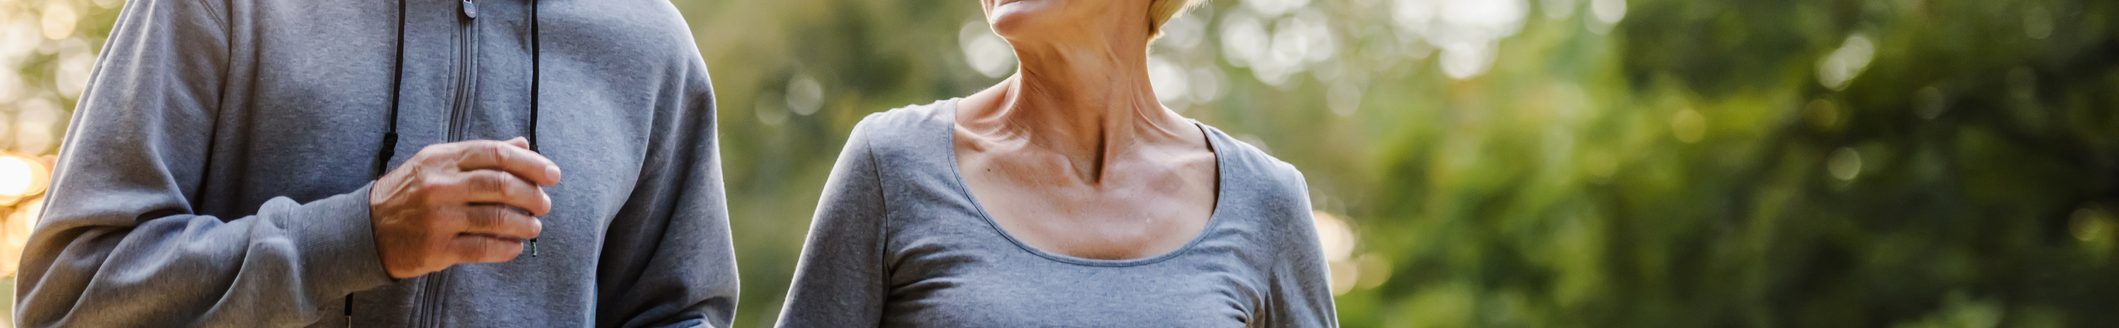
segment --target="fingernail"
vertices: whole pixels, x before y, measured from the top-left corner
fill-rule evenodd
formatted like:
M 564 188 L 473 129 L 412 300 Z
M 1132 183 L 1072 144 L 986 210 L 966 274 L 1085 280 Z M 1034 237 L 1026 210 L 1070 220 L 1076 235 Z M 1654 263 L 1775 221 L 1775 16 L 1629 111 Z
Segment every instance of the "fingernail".
M 559 180 L 561 176 L 561 170 L 555 165 L 548 165 L 546 169 L 548 175 L 555 181 Z

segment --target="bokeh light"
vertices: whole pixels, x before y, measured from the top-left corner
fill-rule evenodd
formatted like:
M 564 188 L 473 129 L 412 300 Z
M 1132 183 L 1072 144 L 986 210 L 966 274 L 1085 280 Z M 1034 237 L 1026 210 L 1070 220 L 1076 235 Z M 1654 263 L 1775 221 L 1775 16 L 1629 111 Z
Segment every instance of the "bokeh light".
M 1345 221 L 1335 215 L 1321 211 L 1315 211 L 1312 215 L 1325 259 L 1328 264 L 1330 273 L 1330 285 L 1334 294 L 1344 294 L 1359 284 L 1361 271 L 1356 262 L 1351 261 L 1357 242 L 1357 237 Z
M 48 183 L 49 169 L 35 159 L 14 155 L 0 155 L 0 196 L 12 199 L 38 194 L 42 192 Z
M 1842 45 L 1820 61 L 1817 67 L 1817 75 L 1820 83 L 1826 87 L 1834 89 L 1844 89 L 1847 83 L 1860 74 L 1870 63 L 1874 56 L 1874 45 L 1867 37 L 1856 34 L 1848 37 Z
M 68 38 L 74 35 L 75 25 L 79 19 L 79 15 L 73 11 L 72 3 L 65 1 L 49 1 L 40 13 L 42 34 L 46 39 L 58 40 Z
M 17 271 L 22 251 L 27 244 L 43 208 L 43 198 L 39 197 L 18 203 L 6 214 L 4 222 L 0 222 L 0 275 L 12 276 Z
M 1011 47 L 1002 39 L 993 33 L 984 19 L 980 17 L 967 20 L 963 23 L 959 31 L 958 43 L 966 60 L 973 70 L 989 78 L 996 78 L 1012 74 L 1015 59 Z

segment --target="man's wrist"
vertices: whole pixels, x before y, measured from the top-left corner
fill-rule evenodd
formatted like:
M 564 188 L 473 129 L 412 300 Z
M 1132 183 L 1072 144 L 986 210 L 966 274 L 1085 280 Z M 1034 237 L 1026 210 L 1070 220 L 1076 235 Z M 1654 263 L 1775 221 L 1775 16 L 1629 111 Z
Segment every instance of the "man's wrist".
M 347 293 L 381 286 L 393 281 L 385 271 L 378 252 L 368 199 L 372 184 L 352 192 L 315 201 L 294 210 L 302 212 L 287 223 L 291 234 L 300 242 L 298 248 L 302 273 L 318 283 L 319 291 L 334 293 Z

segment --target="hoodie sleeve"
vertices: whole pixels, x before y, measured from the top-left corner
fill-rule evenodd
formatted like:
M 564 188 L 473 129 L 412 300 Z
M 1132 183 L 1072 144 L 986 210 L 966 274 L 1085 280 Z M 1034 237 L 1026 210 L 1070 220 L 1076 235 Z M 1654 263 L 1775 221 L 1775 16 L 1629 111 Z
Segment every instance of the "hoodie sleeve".
M 888 214 L 878 166 L 869 145 L 868 119 L 855 127 L 827 180 L 816 211 L 777 325 L 781 327 L 877 327 L 881 321 L 887 292 L 883 229 Z
M 695 57 L 690 64 L 692 73 L 682 84 L 683 96 L 668 100 L 654 119 L 645 162 L 632 196 L 609 225 L 598 269 L 597 327 L 730 327 L 738 295 L 738 277 L 727 212 L 716 130 L 714 96 L 703 63 Z
M 389 283 L 374 248 L 365 188 L 303 204 L 284 197 L 269 200 L 250 217 L 199 216 L 194 210 L 228 56 L 224 22 L 214 5 L 200 0 L 134 0 L 125 5 L 74 114 L 43 214 L 25 249 L 16 283 L 17 323 L 23 326 L 290 326 L 315 322 L 348 293 Z

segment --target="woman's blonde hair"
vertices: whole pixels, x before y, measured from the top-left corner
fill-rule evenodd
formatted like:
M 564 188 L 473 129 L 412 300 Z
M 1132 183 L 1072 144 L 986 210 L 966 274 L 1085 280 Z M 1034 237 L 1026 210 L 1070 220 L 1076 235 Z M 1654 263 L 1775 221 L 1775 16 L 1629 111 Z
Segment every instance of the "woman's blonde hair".
M 1205 2 L 1205 0 L 1150 0 L 1149 15 L 1149 30 L 1151 40 L 1159 37 L 1162 33 L 1162 28 L 1168 22 L 1189 9 Z

